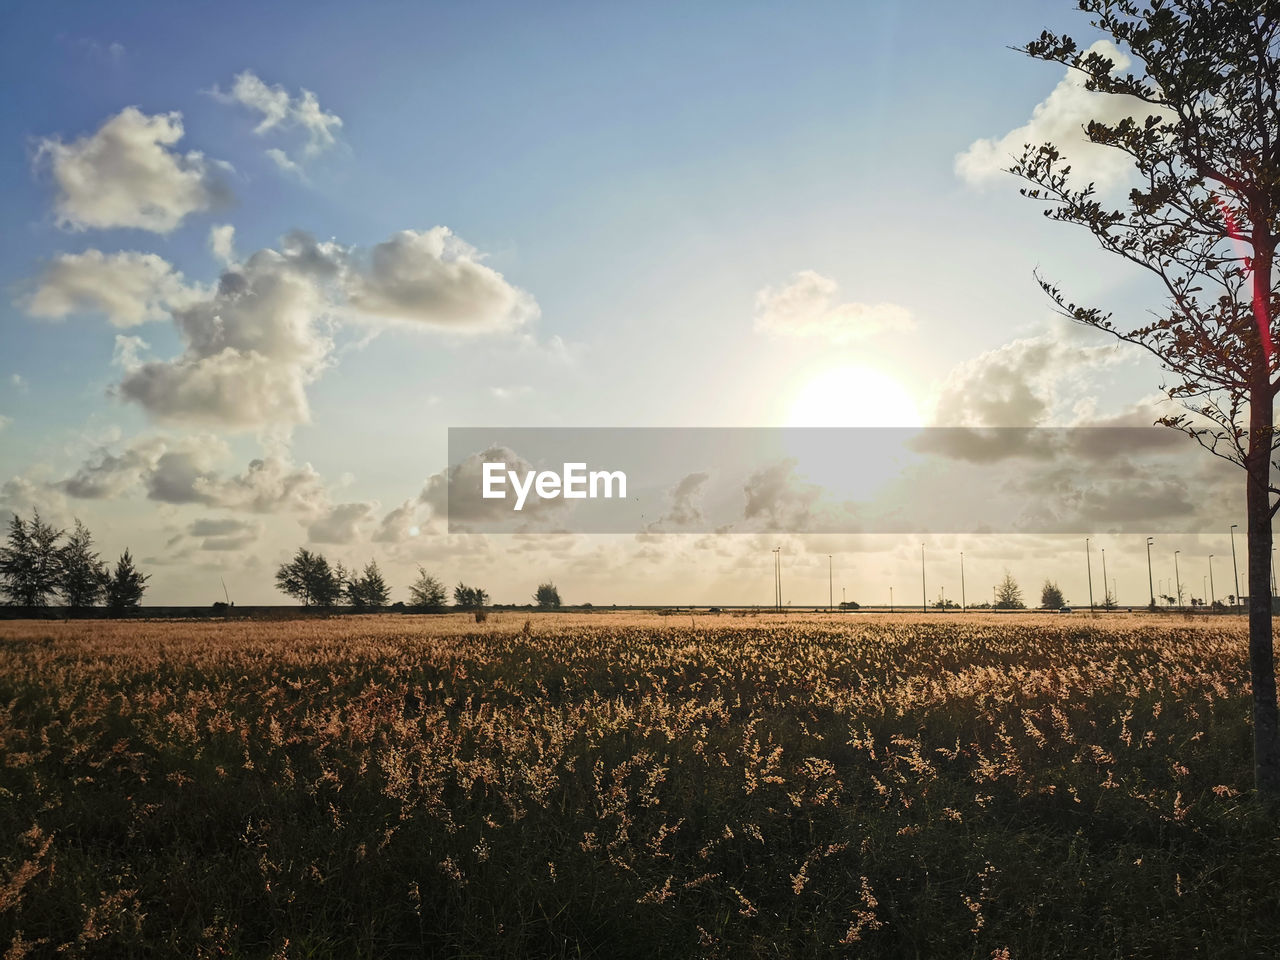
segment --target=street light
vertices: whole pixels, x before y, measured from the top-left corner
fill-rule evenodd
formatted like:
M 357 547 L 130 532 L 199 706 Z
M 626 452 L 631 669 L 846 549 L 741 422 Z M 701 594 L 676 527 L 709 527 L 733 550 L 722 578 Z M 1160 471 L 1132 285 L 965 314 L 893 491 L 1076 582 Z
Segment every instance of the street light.
M 1235 594 L 1235 604 L 1242 604 L 1239 588 L 1238 571 L 1234 541 L 1234 531 L 1239 524 L 1231 524 L 1230 529 L 1232 554 L 1234 578 Z
M 1155 601 L 1154 582 L 1152 577 L 1151 558 L 1151 547 L 1155 538 L 1149 537 L 1146 539 L 1149 573 L 1150 606 L 1154 609 Z
M 832 566 L 832 556 L 828 554 L 829 566 L 829 598 L 828 611 L 830 611 L 833 605 Z
M 962 612 L 965 612 L 967 604 L 966 605 L 965 586 L 964 561 L 964 555 L 962 550 L 960 556 L 961 587 L 962 595 Z
M 1088 584 L 1090 607 L 1091 614 L 1094 610 L 1094 605 L 1092 589 L 1091 566 L 1090 543 L 1090 538 L 1085 538 L 1088 579 Z
M 1216 601 L 1216 597 L 1214 585 L 1214 581 L 1212 561 L 1215 555 L 1211 554 L 1209 556 L 1209 582 L 1210 588 L 1211 608 Z
M 775 575 L 775 610 L 780 612 L 782 601 L 780 566 L 780 557 L 781 547 L 774 547 L 773 552 L 775 559 L 774 569 Z
M 1174 550 L 1175 570 L 1176 596 L 1179 609 L 1182 605 L 1182 593 L 1180 583 L 1180 574 L 1178 570 L 1178 558 L 1179 550 Z
M 927 602 L 927 591 L 925 575 L 925 545 L 922 541 L 921 546 L 922 580 L 922 612 L 927 613 L 928 609 Z
M 1108 587 L 1108 581 L 1105 556 L 1105 548 L 1102 548 L 1101 551 L 1103 572 L 1104 600 L 1104 609 L 1110 609 L 1109 601 L 1115 600 L 1110 594 Z

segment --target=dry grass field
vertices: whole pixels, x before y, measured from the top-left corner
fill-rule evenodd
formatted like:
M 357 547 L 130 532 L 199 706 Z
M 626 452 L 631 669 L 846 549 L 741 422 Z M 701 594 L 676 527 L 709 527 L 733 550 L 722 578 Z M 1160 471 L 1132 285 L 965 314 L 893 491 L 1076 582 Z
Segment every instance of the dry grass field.
M 1042 616 L 762 616 L 504 615 L 479 625 L 460 616 L 343 618 L 281 622 L 0 622 L 0 945 L 5 957 L 828 957 L 1260 957 L 1280 954 L 1280 839 L 1251 800 L 1244 623 L 1228 618 Z

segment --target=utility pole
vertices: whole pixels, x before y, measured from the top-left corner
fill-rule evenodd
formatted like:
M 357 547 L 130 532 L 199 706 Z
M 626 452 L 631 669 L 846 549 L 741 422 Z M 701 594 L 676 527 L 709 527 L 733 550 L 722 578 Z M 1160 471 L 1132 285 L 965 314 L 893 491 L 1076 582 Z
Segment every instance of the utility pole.
M 1234 531 L 1239 524 L 1232 524 L 1230 527 L 1231 543 L 1233 566 L 1235 593 L 1234 597 L 1236 606 L 1242 603 L 1239 590 L 1238 568 L 1234 543 Z
M 1152 577 L 1151 556 L 1151 547 L 1155 538 L 1149 537 L 1146 539 L 1149 575 L 1150 604 L 1153 609 L 1155 604 L 1154 582 Z
M 922 612 L 927 613 L 928 608 L 927 603 L 927 592 L 925 572 L 925 545 L 922 541 L 921 548 L 922 578 Z
M 1215 554 L 1209 554 L 1209 579 L 1211 606 L 1216 602 L 1216 596 L 1214 583 L 1213 568 L 1212 562 L 1214 558 Z
M 966 611 L 967 606 L 965 593 L 964 554 L 961 550 L 960 557 L 961 587 L 962 597 L 962 613 Z
M 1182 593 L 1180 583 L 1180 574 L 1178 568 L 1178 555 L 1180 551 L 1174 550 L 1175 570 L 1176 596 L 1179 609 L 1182 605 Z
M 829 566 L 829 596 L 828 611 L 831 611 L 833 604 L 832 556 L 828 554 Z
M 890 612 L 893 613 L 894 611 L 893 588 L 894 587 L 890 586 Z
M 1092 588 L 1091 565 L 1090 542 L 1090 538 L 1085 538 L 1086 550 L 1088 581 L 1088 585 L 1090 608 L 1092 614 L 1094 611 L 1094 602 Z

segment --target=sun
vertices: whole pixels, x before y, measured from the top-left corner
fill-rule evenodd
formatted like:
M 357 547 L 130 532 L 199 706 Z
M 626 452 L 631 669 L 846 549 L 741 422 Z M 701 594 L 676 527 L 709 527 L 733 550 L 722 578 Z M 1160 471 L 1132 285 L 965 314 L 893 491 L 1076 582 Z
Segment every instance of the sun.
M 797 427 L 920 427 L 923 422 L 916 400 L 902 384 L 884 372 L 864 366 L 847 365 L 828 369 L 807 380 L 796 392 L 789 411 L 787 425 Z

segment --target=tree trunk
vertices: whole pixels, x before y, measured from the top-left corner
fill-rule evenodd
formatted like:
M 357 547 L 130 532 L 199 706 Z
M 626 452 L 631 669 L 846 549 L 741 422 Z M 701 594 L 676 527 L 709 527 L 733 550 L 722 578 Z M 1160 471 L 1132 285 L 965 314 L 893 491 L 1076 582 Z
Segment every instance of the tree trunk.
M 1272 628 L 1272 591 L 1270 579 L 1272 532 L 1269 486 L 1271 464 L 1273 413 L 1267 362 L 1261 358 L 1255 364 L 1255 375 L 1250 394 L 1250 432 L 1247 471 L 1248 576 L 1249 596 L 1249 651 L 1253 707 L 1255 784 L 1259 797 L 1269 801 L 1280 800 L 1280 720 L 1278 716 Z

